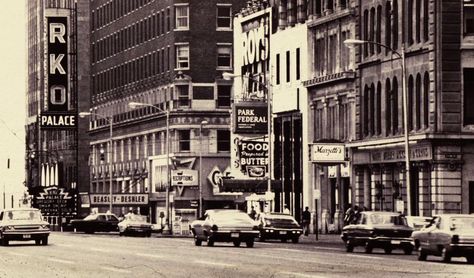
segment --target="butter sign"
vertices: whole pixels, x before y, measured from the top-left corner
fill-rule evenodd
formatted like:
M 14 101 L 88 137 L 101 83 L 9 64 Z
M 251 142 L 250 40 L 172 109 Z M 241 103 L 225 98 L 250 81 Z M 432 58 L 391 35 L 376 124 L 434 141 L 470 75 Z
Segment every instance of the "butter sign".
M 310 161 L 315 162 L 325 162 L 340 163 L 345 162 L 345 148 L 344 144 L 330 143 L 315 143 L 309 145 L 310 149 Z
M 171 173 L 171 182 L 172 186 L 197 186 L 198 184 L 198 172 L 197 170 L 185 169 L 181 169 L 177 170 L 172 170 Z

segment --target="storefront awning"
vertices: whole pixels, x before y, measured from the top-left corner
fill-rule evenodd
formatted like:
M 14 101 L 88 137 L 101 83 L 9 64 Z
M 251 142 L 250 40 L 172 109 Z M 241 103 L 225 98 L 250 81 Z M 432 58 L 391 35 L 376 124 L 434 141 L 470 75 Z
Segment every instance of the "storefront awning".
M 222 179 L 222 183 L 220 188 L 220 192 L 246 192 L 263 193 L 268 191 L 268 181 L 261 179 Z M 271 180 L 271 191 L 275 192 L 276 191 L 281 191 L 282 186 L 280 180 Z

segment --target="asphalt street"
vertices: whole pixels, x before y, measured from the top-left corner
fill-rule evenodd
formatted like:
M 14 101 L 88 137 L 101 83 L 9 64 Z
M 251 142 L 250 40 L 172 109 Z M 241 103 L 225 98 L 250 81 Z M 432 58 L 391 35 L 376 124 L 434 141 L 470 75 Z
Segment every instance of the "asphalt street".
M 256 242 L 254 249 L 243 246 L 236 248 L 230 243 L 217 243 L 213 248 L 204 245 L 200 247 L 194 246 L 192 238 L 138 237 L 120 237 L 116 234 L 98 234 L 88 235 L 80 233 L 65 233 L 53 232 L 50 237 L 50 244 L 46 246 L 37 246 L 29 242 L 13 242 L 7 247 L 0 247 L 0 277 L 161 277 L 256 277 L 275 278 L 292 277 L 297 278 L 316 277 L 473 277 L 474 265 L 467 264 L 464 259 L 458 259 L 450 264 L 441 263 L 439 258 L 429 257 L 429 262 L 418 262 L 415 255 L 407 256 L 396 250 L 390 255 L 383 254 L 383 250 L 374 250 L 375 254 L 365 254 L 362 249 L 355 249 L 355 253 L 346 253 L 341 244 L 327 241 L 316 242 L 310 239 L 305 239 L 299 244 L 272 242 Z

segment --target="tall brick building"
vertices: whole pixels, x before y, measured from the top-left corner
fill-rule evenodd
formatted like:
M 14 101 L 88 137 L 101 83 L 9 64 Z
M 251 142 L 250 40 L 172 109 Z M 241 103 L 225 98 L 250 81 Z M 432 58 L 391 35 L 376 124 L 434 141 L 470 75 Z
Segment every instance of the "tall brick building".
M 176 222 L 176 228 L 186 227 L 187 221 L 197 218 L 200 192 L 204 209 L 234 205 L 234 197 L 220 195 L 215 177 L 225 172 L 229 165 L 230 147 L 230 82 L 222 79 L 223 71 L 232 71 L 232 17 L 243 5 L 243 1 L 232 0 L 218 1 L 174 1 L 170 0 L 150 1 L 115 1 L 97 0 L 91 2 L 92 85 L 90 134 L 93 138 L 91 142 L 91 196 L 107 196 L 112 179 L 113 194 L 130 196 L 147 193 L 149 199 L 141 203 L 123 203 L 114 207 L 113 211 L 119 215 L 129 209 L 137 209 L 143 214 L 150 214 L 152 221 L 160 223 L 164 217 Z M 106 211 L 108 202 L 91 199 L 91 206 Z M 112 154 L 108 152 L 110 119 L 113 123 L 113 135 Z M 166 144 L 167 130 L 166 113 L 169 113 L 169 127 L 170 149 L 168 153 Z M 147 106 L 131 108 L 129 102 L 143 103 Z M 188 182 L 180 183 L 180 176 L 185 175 Z M 168 156 L 171 167 L 167 166 Z M 171 191 L 167 197 L 167 187 Z M 109 172 L 111 162 L 113 171 Z M 173 181 L 170 188 L 169 181 Z

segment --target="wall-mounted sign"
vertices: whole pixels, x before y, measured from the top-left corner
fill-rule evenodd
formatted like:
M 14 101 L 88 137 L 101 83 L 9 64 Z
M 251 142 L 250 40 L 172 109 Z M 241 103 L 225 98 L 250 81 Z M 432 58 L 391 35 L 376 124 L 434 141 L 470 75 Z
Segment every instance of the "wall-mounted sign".
M 238 143 L 238 162 L 240 170 L 244 174 L 249 177 L 265 177 L 267 171 L 268 163 L 268 142 L 249 140 L 240 140 Z
M 233 132 L 237 133 L 267 134 L 268 130 L 268 105 L 264 102 L 260 102 L 254 101 L 252 102 L 242 102 L 234 104 L 233 109 Z
M 39 118 L 38 120 L 41 127 L 42 128 L 52 129 L 61 128 L 72 128 L 76 127 L 77 121 L 77 115 L 69 113 L 58 113 L 44 112 L 38 116 Z
M 396 148 L 379 150 L 375 151 L 375 150 L 370 152 L 370 158 L 372 163 L 379 162 L 400 162 L 405 160 L 405 150 L 402 146 L 401 148 Z M 414 161 L 427 160 L 432 160 L 432 149 L 430 145 L 426 145 L 424 146 L 414 146 L 410 148 L 410 160 Z
M 46 95 L 47 99 L 47 111 L 68 111 L 68 97 L 69 93 L 68 62 L 68 17 L 64 16 L 51 16 L 46 18 L 46 32 L 47 36 L 46 47 L 46 59 L 47 65 L 46 69 L 47 73 L 46 78 L 47 84 L 45 87 L 47 91 Z
M 43 216 L 65 216 L 72 215 L 76 213 L 76 200 L 63 188 L 59 188 L 56 186 L 49 187 L 44 187 L 44 192 L 40 192 L 38 196 L 33 197 L 33 206 L 41 210 Z
M 180 169 L 178 170 L 172 170 L 171 173 L 171 182 L 172 186 L 195 186 L 199 185 L 198 180 L 198 172 L 197 170 L 185 169 Z
M 113 205 L 124 205 L 128 206 L 137 205 L 148 205 L 148 194 L 133 193 L 125 194 L 121 193 L 112 195 Z M 90 205 L 110 205 L 110 194 L 90 194 Z
M 310 161 L 317 163 L 341 163 L 345 161 L 345 145 L 337 143 L 314 143 L 309 145 L 310 149 Z

